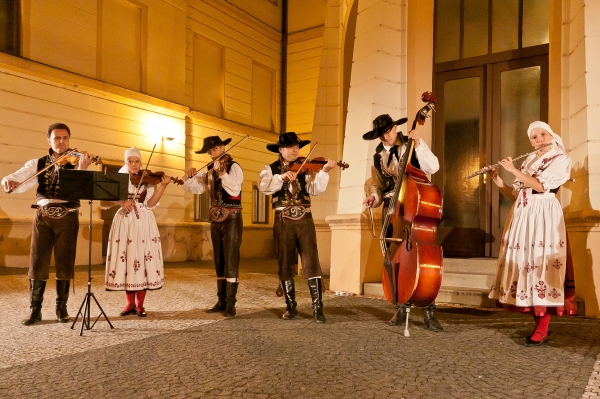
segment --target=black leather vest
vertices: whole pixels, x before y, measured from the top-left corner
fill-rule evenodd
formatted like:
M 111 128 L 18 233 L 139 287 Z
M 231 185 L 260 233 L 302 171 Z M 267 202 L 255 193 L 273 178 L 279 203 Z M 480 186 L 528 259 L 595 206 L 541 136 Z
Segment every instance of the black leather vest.
M 212 173 L 212 186 L 210 191 L 211 201 L 211 206 L 225 207 L 230 208 L 241 208 L 241 193 L 237 196 L 232 196 L 223 188 L 222 181 L 219 177 L 218 172 L 214 171 L 212 164 L 208 169 L 208 173 Z M 235 161 L 230 161 L 226 169 L 226 172 L 229 173 Z
M 65 169 L 74 169 L 77 167 L 68 163 L 65 165 L 51 167 L 37 176 L 38 184 L 36 195 L 36 199 L 62 199 L 60 196 L 60 186 L 58 169 L 64 170 Z M 38 159 L 37 166 L 37 171 L 39 172 L 54 161 L 54 158 L 48 155 Z M 65 205 L 71 207 L 80 207 L 80 201 L 76 200 L 64 199 L 70 203 Z
M 376 148 L 376 152 L 373 157 L 374 162 L 374 166 L 381 177 L 383 182 L 382 191 L 383 195 L 393 190 L 395 186 L 394 177 L 384 171 L 382 163 L 383 163 L 383 158 L 381 154 L 385 150 L 383 145 L 381 142 Z M 413 151 L 410 162 L 413 167 L 420 169 L 420 165 L 418 159 L 414 150 Z M 398 149 L 402 149 L 402 145 L 398 145 Z M 398 161 L 402 154 L 398 154 Z M 390 157 L 392 156 L 390 153 Z M 388 162 L 389 164 L 389 157 Z
M 275 208 L 283 206 L 310 206 L 311 202 L 310 196 L 305 189 L 306 183 L 306 173 L 298 174 L 297 179 L 292 182 L 288 181 L 284 181 L 281 189 L 272 195 L 272 208 Z M 269 165 L 273 175 L 279 174 L 281 175 L 289 170 L 289 166 L 282 165 L 284 164 L 279 160 Z M 294 194 L 290 190 L 290 185 L 292 185 L 294 190 Z

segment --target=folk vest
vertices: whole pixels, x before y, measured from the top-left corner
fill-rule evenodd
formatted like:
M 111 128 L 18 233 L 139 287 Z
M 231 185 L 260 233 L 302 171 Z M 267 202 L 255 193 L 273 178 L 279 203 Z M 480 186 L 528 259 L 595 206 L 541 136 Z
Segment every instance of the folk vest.
M 241 208 L 241 193 L 237 196 L 232 196 L 223 188 L 222 181 L 219 177 L 218 172 L 214 171 L 212 164 L 207 172 L 210 174 L 209 180 L 211 201 L 211 206 L 234 208 Z M 226 168 L 226 172 L 229 173 L 232 167 L 235 162 L 231 161 Z
M 306 191 L 306 173 L 298 174 L 297 179 L 291 182 L 289 181 L 284 181 L 281 189 L 272 195 L 272 208 L 275 208 L 285 206 L 303 206 L 308 207 L 311 203 L 310 195 Z M 283 165 L 282 162 L 279 160 L 269 165 L 273 175 L 279 174 L 281 175 L 289 170 L 290 165 Z
M 60 196 L 60 186 L 58 170 L 63 170 L 67 169 L 71 170 L 77 167 L 68 163 L 66 165 L 62 165 L 57 168 L 56 167 L 52 167 L 37 176 L 38 184 L 36 195 L 36 199 L 62 199 Z M 37 166 L 37 170 L 38 172 L 42 170 L 48 165 L 54 162 L 54 157 L 48 155 L 38 159 Z M 63 199 L 69 202 L 66 206 L 71 207 L 80 207 L 80 200 Z
M 383 158 L 381 154 L 385 150 L 381 142 L 376 148 L 376 152 L 373 158 L 374 162 L 374 166 L 381 177 L 383 182 L 382 191 L 383 195 L 393 190 L 395 187 L 394 177 L 390 174 L 386 172 L 383 163 Z M 420 165 L 417 157 L 415 151 L 413 151 L 410 162 L 413 167 L 420 169 Z M 391 148 L 390 158 L 388 158 L 388 164 L 391 160 L 394 152 L 399 160 L 402 154 L 397 154 L 398 149 L 402 149 L 402 145 L 398 145 L 395 152 Z

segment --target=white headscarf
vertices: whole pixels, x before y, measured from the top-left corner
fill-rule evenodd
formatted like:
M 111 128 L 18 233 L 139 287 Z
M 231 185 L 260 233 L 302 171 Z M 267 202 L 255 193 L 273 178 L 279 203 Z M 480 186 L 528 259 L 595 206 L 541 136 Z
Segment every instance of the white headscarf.
M 130 157 L 138 157 L 141 163 L 142 159 L 141 153 L 138 148 L 134 147 L 130 147 L 132 148 L 127 149 L 124 154 L 124 165 L 119 171 L 119 173 L 128 173 L 127 162 Z
M 566 154 L 566 150 L 562 141 L 561 137 L 554 133 L 550 126 L 546 123 L 541 121 L 535 121 L 529 125 L 527 132 L 529 138 L 531 138 L 531 131 L 537 128 L 541 128 L 545 130 L 553 136 L 554 140 L 554 144 L 553 146 L 559 153 Z
M 521 167 L 522 172 L 524 167 L 529 174 L 538 169 L 540 165 L 558 154 L 566 155 L 566 151 L 561 138 L 556 134 L 553 131 L 547 123 L 540 121 L 535 121 L 529 125 L 527 132 L 529 138 L 531 138 L 532 131 L 537 128 L 541 128 L 551 134 L 553 138 L 552 146 L 549 151 L 546 152 L 538 158 L 536 152 L 532 152 L 523 163 Z M 521 181 L 517 178 L 513 182 L 513 187 L 518 190 L 523 189 Z M 528 192 L 527 195 L 531 195 L 531 188 L 527 187 Z

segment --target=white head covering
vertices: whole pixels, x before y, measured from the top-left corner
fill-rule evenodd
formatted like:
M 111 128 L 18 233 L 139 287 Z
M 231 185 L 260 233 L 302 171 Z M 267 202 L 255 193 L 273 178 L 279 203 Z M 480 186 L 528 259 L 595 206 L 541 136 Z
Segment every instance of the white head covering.
M 557 149 L 560 153 L 567 154 L 563 143 L 561 137 L 554 133 L 550 126 L 546 123 L 541 121 L 535 121 L 529 125 L 527 132 L 529 138 L 531 138 L 531 131 L 537 128 L 541 128 L 545 130 L 552 135 L 554 139 L 554 143 L 553 147 Z
M 127 149 L 124 154 L 124 165 L 119 171 L 119 173 L 128 173 L 127 162 L 129 157 L 137 157 L 140 159 L 140 163 L 142 161 L 142 157 L 140 152 L 138 148 L 134 147 L 130 147 L 132 148 Z

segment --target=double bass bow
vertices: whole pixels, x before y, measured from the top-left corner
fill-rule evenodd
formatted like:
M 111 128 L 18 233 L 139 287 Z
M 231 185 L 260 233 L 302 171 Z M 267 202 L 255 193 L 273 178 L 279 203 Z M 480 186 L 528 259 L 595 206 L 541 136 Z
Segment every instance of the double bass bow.
M 393 304 L 402 304 L 407 302 L 419 306 L 427 306 L 434 302 L 440 289 L 443 269 L 443 257 L 442 248 L 436 244 L 436 229 L 442 216 L 442 195 L 440 189 L 430 182 L 424 172 L 410 164 L 414 149 L 414 142 L 410 137 L 406 143 L 407 148 L 400 160 L 394 191 L 384 216 L 380 238 L 380 244 L 384 260 L 382 275 L 383 288 L 386 299 Z M 434 110 L 436 98 L 431 92 L 424 92 L 421 98 L 426 104 L 417 112 L 411 130 L 417 129 L 419 125 L 423 125 L 430 112 Z M 392 237 L 388 237 L 389 226 L 393 226 Z M 404 334 L 408 337 L 408 316 Z

